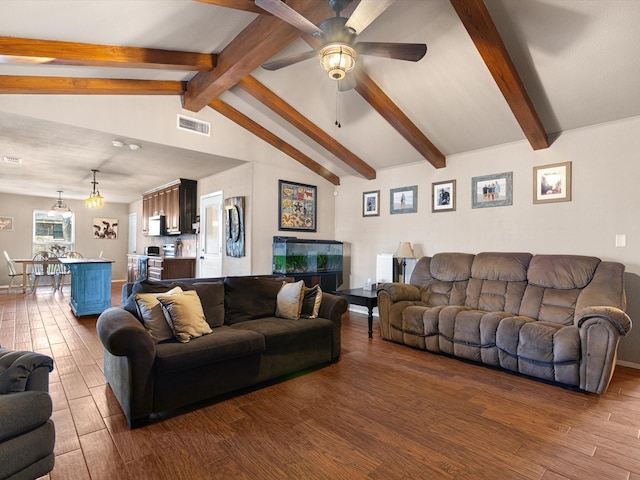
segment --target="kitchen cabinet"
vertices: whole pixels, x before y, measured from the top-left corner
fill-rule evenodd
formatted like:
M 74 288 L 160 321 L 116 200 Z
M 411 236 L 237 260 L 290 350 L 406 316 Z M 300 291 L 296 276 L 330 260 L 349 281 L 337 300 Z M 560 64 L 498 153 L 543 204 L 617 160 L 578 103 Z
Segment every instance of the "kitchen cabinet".
M 196 222 L 197 206 L 197 181 L 184 179 L 179 179 L 173 182 L 143 193 L 143 233 L 148 234 L 148 217 L 158 215 L 165 215 L 166 227 L 165 235 L 177 235 L 193 232 L 192 224 Z
M 182 278 L 195 278 L 195 270 L 196 266 L 195 257 L 148 257 L 147 272 L 148 278 L 153 280 L 177 279 Z
M 99 314 L 111 306 L 111 296 L 112 260 L 104 259 L 64 258 L 60 258 L 60 262 L 64 264 L 71 271 L 71 294 L 69 304 L 75 316 L 79 316 Z
M 134 282 L 140 279 L 147 279 L 147 256 L 131 254 L 127 255 L 127 282 Z

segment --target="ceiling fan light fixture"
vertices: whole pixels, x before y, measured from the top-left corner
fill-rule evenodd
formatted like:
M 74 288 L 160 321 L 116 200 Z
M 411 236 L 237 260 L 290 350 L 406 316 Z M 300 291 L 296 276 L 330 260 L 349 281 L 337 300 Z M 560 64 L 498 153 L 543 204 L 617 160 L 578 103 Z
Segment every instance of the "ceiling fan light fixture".
M 321 48 L 318 52 L 318 59 L 331 78 L 335 80 L 340 80 L 344 78 L 346 74 L 350 72 L 354 69 L 357 57 L 357 52 L 352 46 L 342 43 L 330 43 Z

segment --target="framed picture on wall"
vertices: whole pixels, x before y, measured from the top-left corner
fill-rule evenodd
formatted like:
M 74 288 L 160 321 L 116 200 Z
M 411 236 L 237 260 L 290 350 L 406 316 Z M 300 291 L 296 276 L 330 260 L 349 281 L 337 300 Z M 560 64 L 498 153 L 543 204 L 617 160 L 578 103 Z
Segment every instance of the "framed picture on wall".
M 279 230 L 302 231 L 309 231 L 313 232 L 317 231 L 316 215 L 317 205 L 317 187 L 279 179 Z
M 557 163 L 533 168 L 533 204 L 571 201 L 571 162 Z
M 363 192 L 363 217 L 376 216 L 380 215 L 379 201 L 380 203 L 380 192 L 378 189 L 377 191 Z
M 4 216 L 0 216 L 0 230 L 8 231 L 12 231 L 13 229 L 14 218 L 12 217 Z
M 472 179 L 472 208 L 480 208 L 504 206 L 508 206 L 513 204 L 513 172 L 506 172 L 504 173 L 474 177 Z
M 455 211 L 456 207 L 456 180 L 445 181 L 432 183 L 432 212 L 440 212 Z
M 390 213 L 394 214 L 417 213 L 417 185 L 413 186 L 396 188 L 390 190 Z
M 114 218 L 106 218 L 98 217 L 93 219 L 93 239 L 118 239 L 118 220 Z

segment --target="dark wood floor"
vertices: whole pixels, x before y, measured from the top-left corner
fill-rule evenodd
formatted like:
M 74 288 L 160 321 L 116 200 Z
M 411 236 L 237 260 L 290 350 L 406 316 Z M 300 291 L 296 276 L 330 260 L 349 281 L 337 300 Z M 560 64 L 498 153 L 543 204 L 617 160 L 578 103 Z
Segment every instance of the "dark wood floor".
M 640 371 L 618 366 L 609 390 L 603 397 L 575 392 L 479 366 L 381 341 L 377 321 L 374 325 L 374 339 L 367 339 L 366 316 L 352 313 L 344 316 L 342 359 L 336 364 L 254 391 L 172 414 L 141 429 L 128 430 L 122 412 L 102 374 L 102 348 L 95 331 L 96 317 L 75 318 L 68 307 L 69 286 L 59 293 L 42 286 L 36 294 L 0 294 L 0 344 L 10 348 L 40 351 L 54 357 L 56 366 L 51 378 L 50 391 L 53 398 L 56 433 L 56 467 L 46 479 L 62 479 L 366 479 L 599 479 L 640 480 Z M 113 304 L 119 304 L 119 285 L 114 285 Z

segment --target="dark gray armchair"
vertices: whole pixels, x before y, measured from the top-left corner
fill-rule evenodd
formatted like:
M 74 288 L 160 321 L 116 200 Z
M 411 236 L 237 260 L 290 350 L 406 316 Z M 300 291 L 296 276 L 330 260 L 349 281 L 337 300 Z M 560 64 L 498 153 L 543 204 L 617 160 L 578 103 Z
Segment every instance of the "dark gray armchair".
M 0 480 L 34 479 L 50 472 L 54 465 L 54 451 L 55 434 L 54 425 L 51 419 L 52 403 L 48 390 L 49 382 L 49 374 L 53 369 L 53 360 L 48 356 L 32 352 L 21 352 L 11 351 L 0 347 Z

